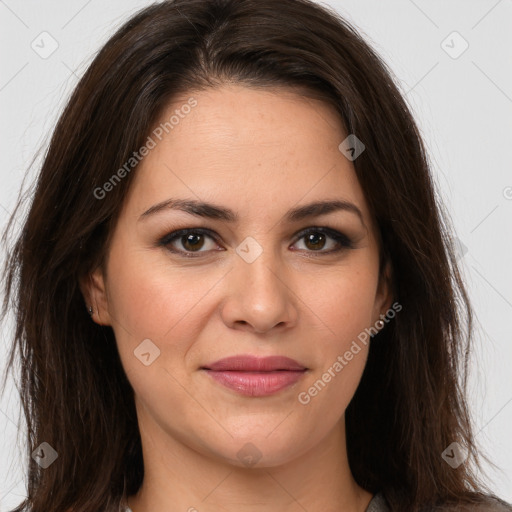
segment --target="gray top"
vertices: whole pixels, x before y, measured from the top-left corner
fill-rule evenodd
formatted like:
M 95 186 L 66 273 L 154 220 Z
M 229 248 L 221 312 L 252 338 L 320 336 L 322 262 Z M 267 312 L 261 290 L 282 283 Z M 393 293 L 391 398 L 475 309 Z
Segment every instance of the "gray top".
M 457 505 L 442 505 L 438 507 L 432 508 L 432 512 L 453 512 L 457 511 L 462 512 L 467 512 L 471 511 L 476 512 L 512 512 L 512 505 L 498 498 L 490 497 L 486 503 L 477 504 L 464 506 L 463 508 Z M 392 512 L 382 493 L 378 492 L 370 502 L 365 512 Z
M 383 495 L 379 492 L 379 493 L 375 494 L 367 507 L 366 512 L 390 512 L 390 509 Z

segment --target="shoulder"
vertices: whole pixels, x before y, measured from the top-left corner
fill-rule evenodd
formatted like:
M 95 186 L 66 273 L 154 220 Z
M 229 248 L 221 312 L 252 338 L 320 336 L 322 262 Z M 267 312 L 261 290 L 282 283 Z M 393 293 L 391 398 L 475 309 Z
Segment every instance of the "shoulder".
M 506 502 L 494 496 L 487 496 L 478 503 L 474 503 L 470 504 L 466 503 L 452 503 L 422 508 L 422 512 L 512 512 L 512 504 Z M 370 502 L 365 512 L 393 512 L 389 504 L 382 493 L 378 492 Z
M 512 512 L 512 505 L 500 499 L 492 497 L 488 497 L 482 503 L 466 504 L 453 504 L 437 507 L 431 512 Z
M 479 502 L 471 503 L 455 503 L 443 505 L 434 508 L 432 512 L 512 512 L 512 505 L 494 496 L 486 496 Z
M 380 492 L 375 494 L 371 500 L 365 512 L 391 512 L 388 504 L 383 494 Z

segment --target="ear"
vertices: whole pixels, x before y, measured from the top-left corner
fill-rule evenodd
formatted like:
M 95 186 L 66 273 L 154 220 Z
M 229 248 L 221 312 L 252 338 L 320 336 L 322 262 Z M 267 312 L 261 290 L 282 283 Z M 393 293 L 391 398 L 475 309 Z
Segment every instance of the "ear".
M 94 322 L 100 325 L 111 326 L 111 320 L 109 312 L 107 295 L 106 290 L 104 274 L 102 268 L 99 267 L 91 273 L 81 277 L 79 281 L 79 285 L 88 310 L 92 306 L 92 312 L 91 317 Z
M 374 323 L 381 319 L 381 315 L 386 315 L 386 313 L 391 307 L 393 301 L 392 278 L 392 271 L 391 262 L 387 260 L 382 271 L 380 276 L 375 300 L 374 313 L 374 317 L 373 319 Z

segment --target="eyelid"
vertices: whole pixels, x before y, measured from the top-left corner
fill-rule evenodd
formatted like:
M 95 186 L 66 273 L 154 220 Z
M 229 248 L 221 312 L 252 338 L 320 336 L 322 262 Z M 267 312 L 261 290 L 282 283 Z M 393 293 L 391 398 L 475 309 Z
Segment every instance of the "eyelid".
M 321 233 L 332 239 L 338 244 L 337 248 L 329 250 L 305 251 L 311 255 L 318 255 L 320 256 L 338 253 L 344 250 L 351 249 L 355 247 L 353 239 L 339 230 L 325 226 L 310 226 L 301 230 L 294 235 L 294 241 L 292 245 L 294 245 L 306 235 L 310 233 Z M 171 252 L 185 257 L 194 258 L 204 253 L 208 253 L 212 251 L 193 251 L 173 250 L 169 249 L 169 245 L 174 241 L 188 234 L 200 234 L 208 236 L 220 245 L 219 236 L 213 231 L 207 228 L 193 227 L 175 230 L 170 232 L 161 238 L 158 242 L 158 246 L 162 246 Z

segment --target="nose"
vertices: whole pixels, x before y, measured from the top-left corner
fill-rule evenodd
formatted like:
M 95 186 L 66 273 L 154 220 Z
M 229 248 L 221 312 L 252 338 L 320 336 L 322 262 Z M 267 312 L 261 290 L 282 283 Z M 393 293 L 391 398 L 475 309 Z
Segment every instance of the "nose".
M 225 324 L 231 328 L 241 329 L 260 334 L 265 333 L 274 328 L 285 329 L 290 328 L 296 324 L 298 316 L 298 305 L 300 301 L 294 289 L 294 280 L 291 272 L 282 266 L 271 250 L 263 250 L 259 256 L 252 262 L 242 256 L 236 255 L 234 263 L 234 267 L 225 277 L 223 291 L 225 298 L 222 304 L 221 315 Z

